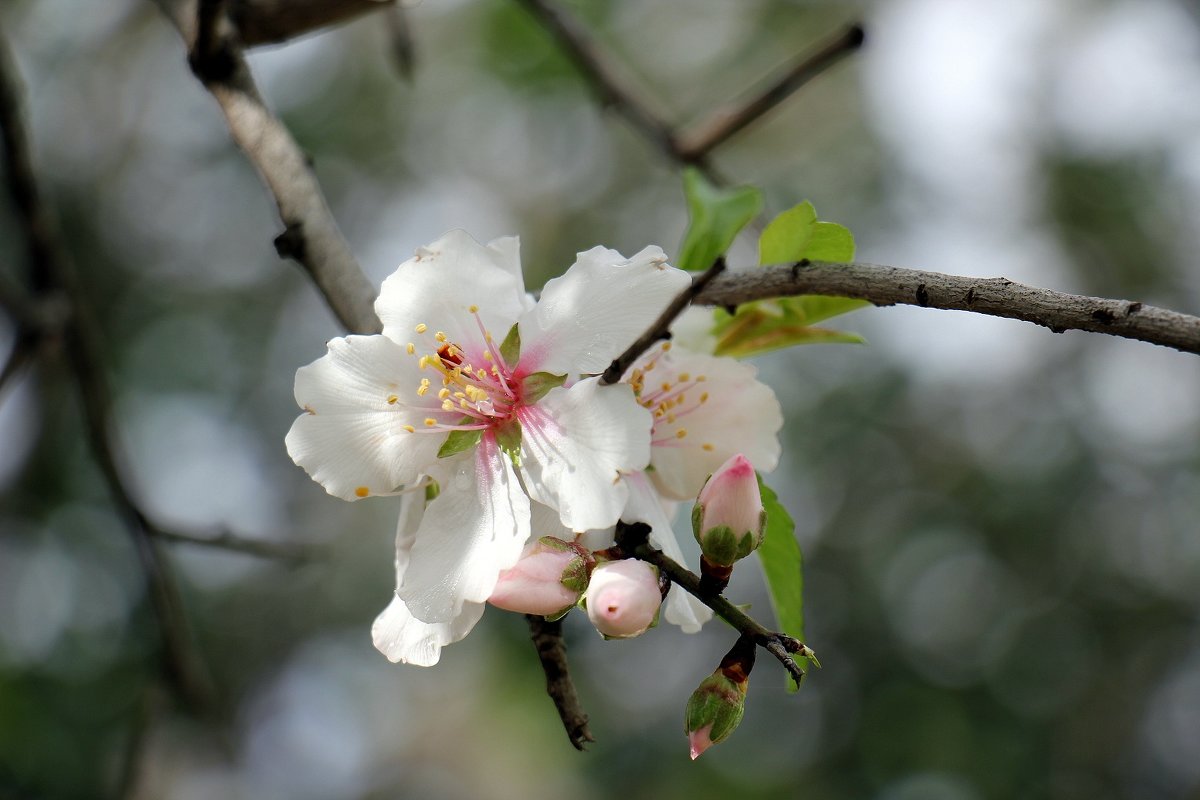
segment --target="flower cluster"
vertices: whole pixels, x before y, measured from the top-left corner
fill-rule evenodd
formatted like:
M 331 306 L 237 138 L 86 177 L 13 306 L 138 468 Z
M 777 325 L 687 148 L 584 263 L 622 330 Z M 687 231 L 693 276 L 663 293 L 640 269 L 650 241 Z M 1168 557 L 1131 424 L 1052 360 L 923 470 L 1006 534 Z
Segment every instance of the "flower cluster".
M 547 283 L 536 302 L 525 290 L 515 237 L 481 245 L 463 232 L 451 232 L 405 261 L 383 284 L 376 306 L 383 334 L 330 340 L 327 354 L 296 372 L 295 400 L 303 410 L 286 437 L 288 452 L 329 493 L 347 500 L 399 495 L 395 594 L 372 628 L 375 646 L 392 661 L 432 666 L 445 645 L 462 639 L 478 621 L 486 605 L 554 618 L 581 604 L 598 631 L 611 639 L 639 635 L 662 617 L 692 633 L 712 616 L 701 602 L 660 578 L 655 569 L 612 548 L 618 521 L 649 524 L 650 543 L 678 562 L 684 556 L 670 524 L 677 505 L 701 492 L 707 531 L 696 530 L 707 559 L 722 567 L 730 554 L 745 555 L 762 533 L 738 478 L 777 465 L 782 414 L 774 395 L 746 364 L 664 343 L 645 354 L 616 385 L 603 385 L 598 377 L 690 283 L 688 274 L 670 266 L 660 248 L 649 247 L 630 258 L 600 246 L 580 254 L 564 275 Z M 723 477 L 722 465 L 736 457 L 735 475 Z M 726 497 L 727 485 L 742 493 Z

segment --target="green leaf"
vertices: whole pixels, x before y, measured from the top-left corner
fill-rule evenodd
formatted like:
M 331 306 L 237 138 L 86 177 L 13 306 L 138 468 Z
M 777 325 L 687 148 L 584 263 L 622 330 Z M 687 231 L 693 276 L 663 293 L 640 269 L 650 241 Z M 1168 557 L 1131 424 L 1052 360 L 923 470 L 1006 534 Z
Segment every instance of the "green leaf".
M 762 206 L 762 193 L 755 187 L 739 187 L 731 189 L 720 189 L 712 185 L 697 169 L 690 167 L 683 172 L 684 191 L 688 206 L 690 221 L 675 265 L 686 270 L 705 270 L 720 256 L 727 252 L 738 232 L 759 213 Z
M 451 432 L 436 454 L 440 458 L 445 458 L 466 451 L 477 445 L 482 437 L 483 430 L 456 430 Z M 468 417 L 464 417 L 464 421 L 468 422 L 473 421 Z
M 545 372 L 538 372 L 527 376 L 522 383 L 522 401 L 527 404 L 535 403 L 544 397 L 549 391 L 562 385 L 566 379 L 566 375 L 556 375 Z
M 854 240 L 849 230 L 839 224 L 819 221 L 814 206 L 806 201 L 774 217 L 764 230 L 759 239 L 759 265 L 788 263 L 806 258 L 811 260 L 845 262 L 853 260 L 855 249 Z
M 517 323 L 512 325 L 500 346 L 499 351 L 506 364 L 511 367 L 515 366 L 519 361 L 521 342 Z
M 773 491 L 762 482 L 761 474 L 758 479 L 767 520 L 764 540 L 758 551 L 780 631 L 804 642 L 804 635 L 802 554 L 794 533 L 794 522 Z M 789 691 L 795 691 L 800 687 L 788 676 Z M 796 662 L 804 669 L 807 664 L 807 659 L 796 657 Z
M 733 316 L 720 309 L 714 312 L 713 334 L 717 339 L 715 354 L 741 358 L 799 344 L 822 343 L 863 343 L 864 339 L 856 334 L 815 327 L 818 322 L 869 305 L 866 301 L 835 297 L 802 296 L 759 301 L 740 305 Z M 848 229 L 838 224 L 820 221 L 812 204 L 806 201 L 778 215 L 765 228 L 759 240 L 759 260 L 762 265 L 795 262 L 804 259 L 839 262 L 852 260 L 854 253 L 854 240 Z
M 511 419 L 496 430 L 495 435 L 498 446 L 509 458 L 515 468 L 520 468 L 521 464 L 520 454 L 522 438 L 522 429 L 519 420 Z
M 741 305 L 733 316 L 722 310 L 715 312 L 716 323 L 712 332 L 716 338 L 715 354 L 722 356 L 745 357 L 799 344 L 824 343 L 864 343 L 861 336 L 813 326 L 812 323 L 858 307 L 861 301 L 838 298 L 807 296 L 796 298 L 782 298 Z

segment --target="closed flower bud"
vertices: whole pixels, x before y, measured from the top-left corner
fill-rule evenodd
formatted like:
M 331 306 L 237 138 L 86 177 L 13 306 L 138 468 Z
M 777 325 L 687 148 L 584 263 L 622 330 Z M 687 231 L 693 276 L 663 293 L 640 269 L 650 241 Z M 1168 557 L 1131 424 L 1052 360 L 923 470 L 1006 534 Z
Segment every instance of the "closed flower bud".
M 628 638 L 642 634 L 656 622 L 662 597 L 657 570 L 647 563 L 634 559 L 623 559 L 599 564 L 592 573 L 586 599 L 588 617 L 600 633 L 609 638 Z
M 595 562 L 590 553 L 580 545 L 546 535 L 530 545 L 513 567 L 502 572 L 488 602 L 497 607 L 507 610 L 550 617 L 560 616 L 574 606 L 588 583 L 588 578 Z
M 729 566 L 748 555 L 761 544 L 765 527 L 765 514 L 755 471 L 751 463 L 742 454 L 736 454 L 728 460 L 710 477 L 701 490 L 692 517 L 694 534 L 706 558 L 714 564 Z
M 685 715 L 685 732 L 689 737 L 690 755 L 693 760 L 711 746 L 728 738 L 740 723 L 744 713 L 749 674 L 754 662 L 754 642 L 743 637 L 734 646 L 714 673 L 704 679 L 689 699 Z

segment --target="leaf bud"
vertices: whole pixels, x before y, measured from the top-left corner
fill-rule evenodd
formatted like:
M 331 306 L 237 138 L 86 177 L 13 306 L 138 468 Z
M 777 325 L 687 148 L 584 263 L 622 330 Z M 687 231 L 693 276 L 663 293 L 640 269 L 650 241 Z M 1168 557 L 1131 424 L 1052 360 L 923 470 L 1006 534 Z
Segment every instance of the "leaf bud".
M 750 670 L 753 666 L 755 653 L 753 640 L 742 636 L 724 658 L 717 670 L 704 679 L 688 700 L 685 715 L 685 732 L 689 738 L 690 756 L 694 760 L 711 746 L 724 740 L 734 731 L 743 718 Z

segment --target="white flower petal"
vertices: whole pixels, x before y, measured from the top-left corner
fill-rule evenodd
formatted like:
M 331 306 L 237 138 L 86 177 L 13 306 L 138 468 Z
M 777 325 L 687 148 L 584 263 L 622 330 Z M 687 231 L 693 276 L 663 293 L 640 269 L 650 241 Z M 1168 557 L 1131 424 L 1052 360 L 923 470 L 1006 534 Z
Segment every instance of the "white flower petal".
M 394 663 L 405 663 L 420 666 L 432 666 L 439 662 L 441 648 L 461 640 L 468 634 L 481 617 L 485 609 L 485 603 L 464 603 L 459 614 L 448 623 L 427 623 L 415 618 L 399 595 L 393 595 L 391 603 L 376 619 L 372 627 L 372 639 L 376 648 Z
M 669 266 L 660 247 L 648 247 L 628 260 L 613 250 L 597 247 L 578 255 L 575 264 L 563 275 L 546 283 L 537 306 L 520 319 L 520 332 L 522 340 L 521 370 L 530 373 L 542 371 L 560 374 L 600 372 L 650 326 L 675 297 L 689 285 L 691 279 L 687 273 Z
M 684 556 L 664 506 L 644 473 L 625 476 L 624 482 L 629 486 L 629 501 L 622 518 L 628 522 L 643 522 L 651 526 L 648 542 L 678 563 L 684 564 Z M 680 626 L 684 633 L 696 633 L 713 615 L 711 609 L 677 585 L 672 584 L 664 604 L 664 616 L 667 621 Z
M 493 591 L 500 572 L 516 563 L 530 534 L 530 500 L 524 495 L 508 458 L 499 450 L 493 435 L 487 434 L 472 453 L 466 453 L 444 465 L 450 473 L 440 484 L 440 494 L 426 507 L 398 593 L 414 617 L 429 623 L 450 622 L 460 615 L 465 603 L 483 603 Z
M 446 623 L 426 623 L 414 617 L 403 600 L 394 593 L 388 607 L 376 618 L 372 627 L 372 639 L 376 648 L 394 663 L 406 663 L 421 666 L 432 666 L 438 662 L 441 648 L 464 638 L 482 616 L 485 606 L 481 603 L 464 603 L 460 614 Z M 409 562 L 410 554 L 425 509 L 425 495 L 422 490 L 402 495 L 396 538 L 396 586 L 400 585 Z
M 702 374 L 707 379 L 687 390 L 687 401 L 673 423 L 662 417 L 656 421 L 651 459 L 654 469 L 650 474 L 658 490 L 667 497 L 679 500 L 694 499 L 708 477 L 734 454 L 743 453 L 759 472 L 771 472 L 777 465 L 781 453 L 777 435 L 784 422 L 780 405 L 772 389 L 756 379 L 756 368 L 731 358 L 702 355 L 674 347 L 661 357 L 654 370 L 646 374 L 646 384 L 661 380 L 674 382 L 684 372 L 692 378 Z M 698 403 L 700 395 L 707 395 L 706 403 Z M 677 435 L 680 430 L 687 432 L 681 439 Z
M 451 341 L 463 348 L 472 359 L 482 356 L 482 337 L 478 323 L 469 308 L 476 305 L 478 317 L 498 343 L 527 308 L 528 301 L 520 271 L 517 240 L 513 237 L 502 238 L 484 247 L 463 231 L 455 229 L 430 245 L 419 249 L 414 257 L 403 263 L 383 283 L 375 309 L 383 324 L 383 334 L 402 344 L 415 340 L 415 326 L 424 323 L 430 328 L 425 335 L 432 337 L 435 331 L 443 331 Z
M 649 458 L 650 414 L 635 402 L 631 389 L 623 385 L 601 386 L 597 377 L 578 382 L 571 387 L 551 390 L 536 406 L 523 408 L 517 413 L 522 425 L 521 476 L 530 497 L 557 510 L 563 525 L 575 532 L 615 525 L 625 504 L 628 489 L 619 481 L 619 473 L 643 469 Z
M 328 354 L 296 372 L 295 400 L 307 412 L 296 419 L 285 440 L 289 455 L 331 494 L 348 500 L 389 492 L 414 481 L 423 468 L 432 463 L 445 436 L 407 432 L 405 425 L 421 426 L 421 420 L 436 409 L 436 398 L 420 398 L 414 393 L 419 380 L 415 362 L 401 347 L 382 336 L 354 336 L 330 340 Z

